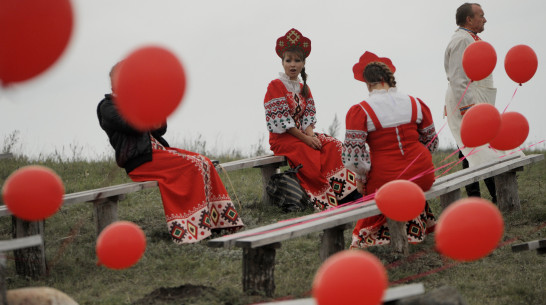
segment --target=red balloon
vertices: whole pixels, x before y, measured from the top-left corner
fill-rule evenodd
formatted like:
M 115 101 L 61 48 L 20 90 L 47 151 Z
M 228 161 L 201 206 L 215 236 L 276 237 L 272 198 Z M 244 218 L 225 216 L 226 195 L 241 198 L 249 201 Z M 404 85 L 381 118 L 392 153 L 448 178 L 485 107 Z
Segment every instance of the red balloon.
M 29 221 L 33 221 L 42 220 L 56 213 L 62 204 L 65 191 L 63 183 L 60 177 L 52 170 L 43 166 L 32 165 L 23 167 L 12 173 L 5 181 L 2 191 L 3 200 L 8 208 L 16 217 Z
M 467 76 L 474 81 L 478 81 L 490 75 L 496 66 L 497 58 L 496 52 L 492 45 L 484 41 L 477 41 L 470 44 L 465 50 L 463 54 L 462 65 Z
M 114 79 L 114 91 L 116 95 L 115 102 L 122 116 L 134 127 L 141 130 L 153 129 L 165 122 L 167 117 L 177 108 L 181 101 L 185 91 L 186 81 L 184 70 L 182 65 L 174 54 L 167 50 L 159 47 L 150 46 L 138 49 L 129 55 L 120 65 Z
M 96 249 L 96 253 L 100 264 L 112 269 L 124 269 L 130 267 L 139 261 L 146 249 L 146 241 L 145 234 L 139 226 L 129 221 L 117 221 L 107 226 L 99 235 L 97 239 Z
M 318 269 L 313 282 L 312 294 L 318 305 L 373 305 L 382 304 L 382 299 L 388 283 L 386 270 L 378 258 L 368 252 L 357 250 L 344 250 L 329 257 Z
M 479 259 L 491 253 L 497 246 L 503 235 L 504 225 L 503 218 L 500 212 L 496 206 L 490 202 L 484 199 L 476 197 L 469 197 L 455 202 L 448 206 L 440 216 L 435 229 L 435 237 L 437 250 L 444 255 L 453 259 L 461 261 L 471 261 Z
M 413 219 L 420 215 L 423 211 L 425 207 L 425 203 L 426 199 L 423 191 L 416 183 L 406 180 L 395 180 L 387 183 L 380 187 L 376 193 L 375 198 L 378 209 L 388 218 L 398 221 L 408 221 Z
M 527 120 L 524 116 L 519 113 L 515 112 L 507 112 L 501 115 L 501 122 L 498 134 L 489 144 L 492 147 L 499 150 L 510 150 L 519 147 L 526 139 L 528 135 L 529 131 L 529 125 Z
M 22 1 L 16 0 L 0 0 L 0 79 L 3 85 L 27 80 L 43 72 L 58 60 L 68 44 L 73 29 L 73 14 L 70 0 L 26 0 Z
M 501 122 L 499 111 L 493 106 L 486 103 L 478 104 L 470 108 L 463 116 L 461 124 L 461 140 L 466 147 L 477 147 L 485 144 L 489 142 L 498 134 Z
M 511 79 L 517 83 L 521 84 L 526 82 L 532 78 L 537 70 L 538 62 L 537 56 L 533 49 L 526 45 L 518 45 L 511 48 L 506 55 L 504 64 L 506 72 Z

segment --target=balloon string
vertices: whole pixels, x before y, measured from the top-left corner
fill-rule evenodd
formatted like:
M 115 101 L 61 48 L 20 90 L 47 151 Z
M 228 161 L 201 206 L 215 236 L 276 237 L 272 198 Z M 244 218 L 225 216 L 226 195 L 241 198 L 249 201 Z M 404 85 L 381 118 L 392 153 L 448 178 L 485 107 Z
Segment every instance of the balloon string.
M 516 95 L 518 88 L 517 86 L 516 88 L 509 103 L 506 106 L 502 113 L 503 114 L 505 113 L 508 107 L 512 102 L 514 98 L 515 94 Z

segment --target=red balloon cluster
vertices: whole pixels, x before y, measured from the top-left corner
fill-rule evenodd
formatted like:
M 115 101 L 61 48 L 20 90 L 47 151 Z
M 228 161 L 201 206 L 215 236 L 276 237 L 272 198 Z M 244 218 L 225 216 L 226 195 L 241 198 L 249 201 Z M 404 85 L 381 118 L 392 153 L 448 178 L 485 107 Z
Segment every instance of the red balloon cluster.
M 26 0 L 22 1 L 12 0 L 1 0 L 0 5 L 0 78 L 3 85 L 27 80 L 43 72 L 58 60 L 68 44 L 73 28 L 73 14 L 70 0 Z
M 529 125 L 527 120 L 524 116 L 519 113 L 515 112 L 506 112 L 501 115 L 501 122 L 498 133 L 490 142 L 489 145 L 495 149 L 502 150 L 510 150 L 518 147 L 523 144 L 527 137 L 529 133 Z
M 498 110 L 494 106 L 484 103 L 482 104 L 478 104 L 470 108 L 463 116 L 461 124 L 461 140 L 466 147 L 477 147 L 486 144 L 494 138 L 495 138 L 498 133 L 501 122 L 501 118 Z
M 521 84 L 526 82 L 530 80 L 534 75 L 537 69 L 538 63 L 537 56 L 533 49 L 526 45 L 518 45 L 511 48 L 506 55 L 504 64 L 506 72 L 511 79 L 515 82 Z
M 23 167 L 12 173 L 6 180 L 2 189 L 2 198 L 7 207 L 16 217 L 29 221 L 36 221 L 45 219 L 56 213 L 62 204 L 65 191 L 63 183 L 60 177 L 52 170 L 43 166 L 32 165 Z
M 388 285 L 388 280 L 386 270 L 378 258 L 368 252 L 357 250 L 344 250 L 333 255 L 326 260 L 318 269 L 313 282 L 312 294 L 318 305 L 377 305 L 382 304 L 382 299 L 385 291 Z
M 184 94 L 186 85 L 186 79 L 183 66 L 174 54 L 161 47 L 150 46 L 138 49 L 126 57 L 116 69 L 113 84 L 113 88 L 116 95 L 115 102 L 122 116 L 135 128 L 141 130 L 154 129 L 163 124 L 167 118 L 180 104 Z
M 388 218 L 398 221 L 408 221 L 413 219 L 420 215 L 423 211 L 425 206 L 425 196 L 423 191 L 416 183 L 406 180 L 395 180 L 387 183 L 380 187 L 376 193 L 375 198 L 378 209 Z
M 448 206 L 439 217 L 435 230 L 436 247 L 439 252 L 446 256 L 459 261 L 471 261 L 479 259 L 491 253 L 497 246 L 503 235 L 504 225 L 502 215 L 496 206 L 490 202 L 484 199 L 476 197 L 469 197 L 455 202 Z
M 100 264 L 112 269 L 124 269 L 130 267 L 138 262 L 144 253 L 146 248 L 146 241 L 145 234 L 139 226 L 129 221 L 117 221 L 107 226 L 98 236 L 96 246 L 96 253 Z
M 484 41 L 480 40 L 468 45 L 463 54 L 462 62 L 463 68 L 467 76 L 473 81 L 479 81 L 490 75 L 496 66 L 497 58 L 496 52 L 492 45 Z

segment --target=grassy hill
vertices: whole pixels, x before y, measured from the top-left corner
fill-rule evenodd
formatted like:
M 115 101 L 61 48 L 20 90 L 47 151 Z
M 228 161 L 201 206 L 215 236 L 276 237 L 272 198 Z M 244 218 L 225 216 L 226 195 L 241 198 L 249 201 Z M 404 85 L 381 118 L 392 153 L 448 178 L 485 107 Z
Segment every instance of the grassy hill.
M 262 296 L 248 296 L 242 293 L 241 274 L 242 250 L 209 248 L 204 242 L 179 247 L 169 240 L 159 190 L 152 189 L 130 194 L 119 206 L 119 219 L 132 221 L 141 226 L 147 236 L 147 249 L 141 260 L 133 267 L 123 270 L 112 270 L 96 265 L 95 244 L 96 236 L 91 203 L 84 203 L 62 209 L 46 221 L 45 235 L 48 276 L 34 280 L 16 275 L 13 253 L 6 253 L 8 261 L 6 275 L 8 289 L 32 286 L 50 286 L 66 292 L 80 304 L 248 304 L 269 300 Z M 470 304 L 544 304 L 546 297 L 544 283 L 546 276 L 546 256 L 540 256 L 534 251 L 512 253 L 509 245 L 543 238 L 546 234 L 546 162 L 539 162 L 518 173 L 518 180 L 522 211 L 504 215 L 505 233 L 501 245 L 489 256 L 472 263 L 458 263 L 442 257 L 434 249 L 434 239 L 431 235 L 422 244 L 410 246 L 411 255 L 406 259 L 390 253 L 389 247 L 376 247 L 368 250 L 382 260 L 387 269 L 391 286 L 414 282 L 423 282 L 427 291 L 445 285 L 454 286 Z M 20 156 L 13 159 L 0 161 L 0 185 L 17 168 L 30 164 L 41 164 L 54 170 L 62 177 L 67 194 L 131 181 L 111 160 L 89 162 L 51 157 L 33 162 Z M 277 252 L 275 279 L 277 287 L 275 298 L 308 297 L 315 272 L 321 264 L 318 254 L 319 233 L 284 242 Z M 259 226 L 303 215 L 299 213 L 283 214 L 275 207 L 263 205 L 261 201 L 262 185 L 259 170 L 249 169 L 221 175 L 224 182 L 247 228 Z M 11 239 L 11 217 L 0 218 L 0 239 Z M 441 165 L 448 152 L 434 153 L 435 165 Z M 441 211 L 438 199 L 431 202 L 435 215 L 439 216 Z M 348 248 L 351 233 L 348 229 L 345 234 Z

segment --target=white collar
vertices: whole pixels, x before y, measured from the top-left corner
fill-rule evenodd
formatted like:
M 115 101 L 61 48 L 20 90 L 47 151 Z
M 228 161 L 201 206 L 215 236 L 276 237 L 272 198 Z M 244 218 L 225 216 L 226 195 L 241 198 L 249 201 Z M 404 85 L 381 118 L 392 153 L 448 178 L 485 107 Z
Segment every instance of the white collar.
M 283 83 L 288 91 L 295 93 L 300 93 L 301 90 L 300 85 L 300 80 L 299 76 L 296 80 L 291 80 L 286 73 L 282 72 L 279 73 L 279 78 Z
M 374 95 L 390 93 L 395 93 L 397 92 L 397 88 L 395 87 L 390 87 L 388 90 L 384 89 L 376 89 L 372 90 L 369 94 L 370 96 Z

